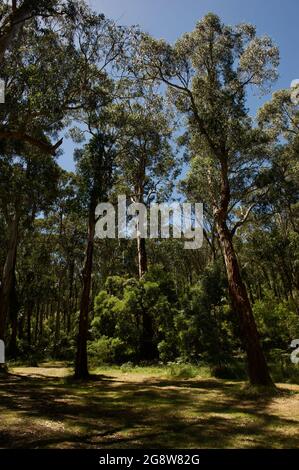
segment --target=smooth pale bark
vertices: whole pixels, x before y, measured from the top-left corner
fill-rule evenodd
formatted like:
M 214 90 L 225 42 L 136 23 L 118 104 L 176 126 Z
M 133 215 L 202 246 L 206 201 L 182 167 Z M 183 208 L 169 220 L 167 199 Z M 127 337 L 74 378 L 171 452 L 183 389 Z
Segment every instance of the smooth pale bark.
M 89 213 L 89 217 L 88 238 L 84 268 L 82 273 L 83 283 L 83 287 L 81 297 L 80 306 L 79 327 L 79 331 L 77 343 L 77 348 L 75 370 L 75 377 L 78 379 L 83 379 L 88 378 L 89 374 L 88 369 L 87 346 L 89 319 L 90 296 L 91 288 L 91 282 L 93 263 L 94 241 L 96 220 L 95 215 L 95 205 L 91 205 Z
M 9 225 L 9 237 L 6 258 L 3 270 L 1 283 L 0 294 L 0 339 L 5 340 L 7 322 L 10 308 L 11 300 L 11 295 L 14 283 L 14 278 L 16 261 L 18 241 L 18 229 L 19 219 L 16 214 L 11 221 Z

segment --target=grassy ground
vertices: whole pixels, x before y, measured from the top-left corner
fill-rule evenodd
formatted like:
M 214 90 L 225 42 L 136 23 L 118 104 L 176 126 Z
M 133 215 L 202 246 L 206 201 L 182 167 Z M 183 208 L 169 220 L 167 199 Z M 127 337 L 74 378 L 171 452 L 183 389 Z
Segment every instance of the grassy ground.
M 208 378 L 205 373 L 190 379 L 172 378 L 161 368 L 152 368 L 127 370 L 115 368 L 98 369 L 92 381 L 85 383 L 76 383 L 70 377 L 71 371 L 62 364 L 54 363 L 33 367 L 14 367 L 8 377 L 0 377 L 0 448 L 188 448 L 299 448 L 299 385 L 279 385 L 283 393 L 276 397 L 257 398 L 244 392 L 243 383 Z

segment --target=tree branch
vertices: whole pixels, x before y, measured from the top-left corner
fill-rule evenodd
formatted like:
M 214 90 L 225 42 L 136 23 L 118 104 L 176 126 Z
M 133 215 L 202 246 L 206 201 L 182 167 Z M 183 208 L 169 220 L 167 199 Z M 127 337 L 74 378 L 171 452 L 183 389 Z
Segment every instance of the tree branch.
M 33 137 L 25 133 L 18 131 L 0 130 L 0 139 L 7 139 L 20 141 L 28 143 L 41 150 L 45 153 L 50 155 L 55 156 L 58 149 L 63 143 L 63 139 L 61 139 L 54 145 L 48 144 L 48 143 Z
M 256 205 L 258 203 L 252 203 L 248 208 L 242 220 L 239 220 L 234 226 L 231 231 L 231 236 L 233 237 L 235 234 L 238 228 L 242 226 L 247 220 L 252 210 Z

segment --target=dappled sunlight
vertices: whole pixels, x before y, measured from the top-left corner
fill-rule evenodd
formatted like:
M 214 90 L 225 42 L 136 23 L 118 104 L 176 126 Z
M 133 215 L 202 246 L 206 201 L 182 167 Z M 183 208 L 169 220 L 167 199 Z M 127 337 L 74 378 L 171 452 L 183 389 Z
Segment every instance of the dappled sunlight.
M 28 448 L 143 448 L 194 448 L 265 447 L 284 448 L 298 446 L 299 442 L 299 386 L 283 386 L 284 393 L 280 396 L 249 399 L 244 392 L 242 382 L 195 378 L 187 380 L 176 380 L 149 373 L 128 374 L 115 369 L 86 382 L 77 382 L 71 379 L 67 368 L 43 366 L 39 368 L 15 368 L 9 376 L 0 380 L 0 447 Z

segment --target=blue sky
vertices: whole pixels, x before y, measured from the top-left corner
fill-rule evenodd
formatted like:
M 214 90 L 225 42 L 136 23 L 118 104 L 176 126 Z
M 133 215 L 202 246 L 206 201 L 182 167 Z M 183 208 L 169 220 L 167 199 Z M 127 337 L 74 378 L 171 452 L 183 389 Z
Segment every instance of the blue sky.
M 245 0 L 196 0 L 89 0 L 89 4 L 96 10 L 115 20 L 120 24 L 127 25 L 138 24 L 145 31 L 158 38 L 163 38 L 170 42 L 174 42 L 184 32 L 192 30 L 197 20 L 209 12 L 213 12 L 219 15 L 224 23 L 231 24 L 246 22 L 252 23 L 257 26 L 258 35 L 268 34 L 280 48 L 281 60 L 279 71 L 279 79 L 272 90 L 289 87 L 292 80 L 299 77 L 299 55 L 298 51 L 299 37 L 299 0 Z M 66 170 L 73 170 L 73 144 L 66 140 L 63 147 L 64 154 L 59 161 Z M 269 97 L 259 98 L 255 96 L 251 96 L 248 103 L 252 113 Z

